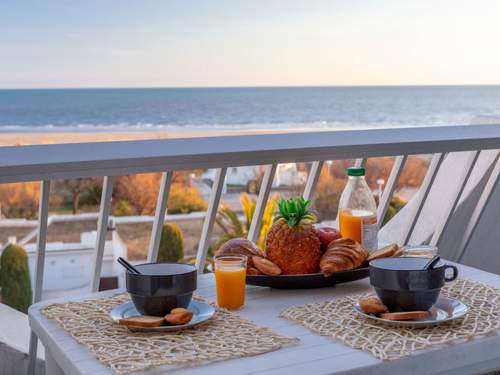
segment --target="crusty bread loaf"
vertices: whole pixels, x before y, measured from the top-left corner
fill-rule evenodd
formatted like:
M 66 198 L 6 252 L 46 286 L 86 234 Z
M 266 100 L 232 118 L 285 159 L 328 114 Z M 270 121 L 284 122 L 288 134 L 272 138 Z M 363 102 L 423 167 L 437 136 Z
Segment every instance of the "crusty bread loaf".
M 353 240 L 348 238 L 340 238 L 342 239 L 335 240 L 330 243 L 326 251 L 323 255 L 320 261 L 320 269 L 323 274 L 328 277 L 337 272 L 349 270 L 360 267 L 365 262 L 369 255 L 369 254 L 360 244 Z
M 384 319 L 399 321 L 409 320 L 413 320 L 417 319 L 426 318 L 430 316 L 430 313 L 427 311 L 411 311 L 407 312 L 384 313 L 379 316 Z
M 131 327 L 147 328 L 152 327 L 156 327 L 160 326 L 164 324 L 164 318 L 162 317 L 150 316 L 144 315 L 142 316 L 137 316 L 126 318 L 120 319 L 119 324 L 124 325 Z
M 265 257 L 263 251 L 258 248 L 254 243 L 246 239 L 242 238 L 236 238 L 230 240 L 226 242 L 216 251 L 215 256 L 245 255 L 248 258 L 247 267 L 254 267 L 252 259 L 253 256 Z

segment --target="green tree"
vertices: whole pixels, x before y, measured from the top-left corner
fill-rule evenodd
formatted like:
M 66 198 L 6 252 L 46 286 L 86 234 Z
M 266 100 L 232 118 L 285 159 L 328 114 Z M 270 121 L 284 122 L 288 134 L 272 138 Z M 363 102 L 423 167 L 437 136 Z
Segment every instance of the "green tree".
M 13 244 L 9 244 L 4 250 L 0 258 L 0 284 L 3 303 L 26 314 L 32 300 L 32 294 L 28 264 L 28 258 L 26 252 L 22 247 Z
M 158 256 L 158 263 L 173 262 L 178 262 L 184 258 L 184 240 L 182 232 L 179 227 L 175 224 L 168 223 L 164 224 L 161 235 Z
M 94 184 L 94 180 L 91 178 L 78 178 L 74 179 L 57 180 L 56 184 L 56 189 L 60 190 L 67 195 L 70 202 L 72 206 L 72 213 L 75 214 L 77 213 L 80 207 L 80 200 L 81 196 L 90 190 Z

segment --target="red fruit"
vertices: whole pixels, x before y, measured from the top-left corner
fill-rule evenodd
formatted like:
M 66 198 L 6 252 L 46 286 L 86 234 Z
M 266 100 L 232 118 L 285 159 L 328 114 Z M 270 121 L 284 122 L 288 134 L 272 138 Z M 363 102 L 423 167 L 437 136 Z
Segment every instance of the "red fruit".
M 331 242 L 338 239 L 342 237 L 338 230 L 332 227 L 316 227 L 316 232 L 323 248 L 327 249 L 326 248 L 330 243 Z

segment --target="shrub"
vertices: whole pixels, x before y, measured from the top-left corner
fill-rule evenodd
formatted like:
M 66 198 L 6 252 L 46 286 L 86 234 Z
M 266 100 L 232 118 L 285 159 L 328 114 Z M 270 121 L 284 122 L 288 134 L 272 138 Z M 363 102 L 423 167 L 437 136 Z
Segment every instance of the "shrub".
M 113 212 L 114 217 L 115 216 L 130 216 L 135 214 L 133 207 L 131 207 L 128 201 L 124 199 L 121 199 L 118 204 L 118 207 L 115 208 Z
M 16 245 L 10 244 L 4 250 L 0 258 L 0 284 L 2 296 L 2 303 L 3 303 L 26 314 L 32 299 L 32 294 L 28 264 L 28 258 L 25 250 L 21 247 Z
M 149 215 L 154 214 L 155 210 L 161 174 L 157 173 L 150 173 L 148 174 L 137 174 L 125 176 L 121 176 L 116 179 L 115 187 L 116 199 L 128 201 L 137 211 L 141 215 Z
M 157 173 L 151 173 L 149 174 L 140 174 L 118 177 L 116 183 L 115 198 L 127 200 L 137 211 L 141 215 L 150 215 L 154 214 L 156 206 L 161 174 Z M 195 211 L 203 211 L 207 209 L 207 205 L 197 188 L 188 186 L 183 182 L 173 182 L 170 189 L 168 204 L 168 210 L 169 214 L 188 213 Z M 175 181 L 182 178 L 174 174 Z
M 92 206 L 99 206 L 102 194 L 103 183 L 102 179 L 93 178 L 87 189 L 84 193 L 80 199 L 80 203 L 83 205 Z
M 36 218 L 38 210 L 39 194 L 39 182 L 29 182 L 27 183 L 0 184 L 0 202 L 1 214 L 6 217 L 31 219 Z
M 168 200 L 168 213 L 170 214 L 189 213 L 197 211 L 203 211 L 207 209 L 207 204 L 201 195 L 198 189 L 194 187 L 185 186 L 180 184 L 172 184 L 171 187 Z
M 184 258 L 184 241 L 182 232 L 179 227 L 175 224 L 168 223 L 164 225 L 162 230 L 157 261 L 160 263 L 171 262 L 178 262 Z

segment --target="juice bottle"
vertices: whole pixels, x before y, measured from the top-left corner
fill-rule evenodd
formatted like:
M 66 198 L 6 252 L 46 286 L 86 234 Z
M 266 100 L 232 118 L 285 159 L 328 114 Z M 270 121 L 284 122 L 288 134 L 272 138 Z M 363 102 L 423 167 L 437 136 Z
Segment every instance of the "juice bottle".
M 341 196 L 339 206 L 339 215 L 338 219 L 340 232 L 343 237 L 350 238 L 362 244 L 367 250 L 372 251 L 378 249 L 378 230 L 376 208 L 376 203 L 374 197 L 365 180 L 365 169 L 356 167 L 347 168 L 348 182 Z

